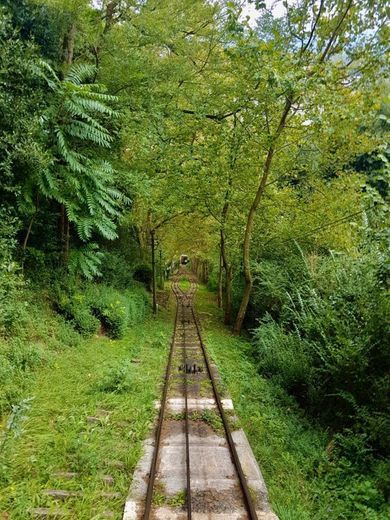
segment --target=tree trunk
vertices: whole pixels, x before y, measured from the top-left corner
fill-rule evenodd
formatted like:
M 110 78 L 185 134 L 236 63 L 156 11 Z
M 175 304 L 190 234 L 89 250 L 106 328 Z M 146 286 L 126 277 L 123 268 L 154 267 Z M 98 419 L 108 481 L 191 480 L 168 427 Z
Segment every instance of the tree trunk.
M 244 236 L 243 249 L 243 267 L 245 282 L 244 290 L 240 306 L 233 329 L 233 333 L 237 335 L 240 334 L 245 317 L 253 285 L 253 280 L 250 263 L 250 247 L 253 228 L 256 213 L 265 190 L 275 151 L 275 145 L 285 126 L 287 117 L 290 111 L 293 102 L 291 97 L 286 99 L 284 109 L 277 129 L 273 137 L 269 148 L 267 154 L 263 169 L 263 173 L 254 199 L 249 210 Z
M 31 218 L 29 224 L 23 244 L 22 248 L 23 250 L 23 256 L 26 250 L 29 237 L 31 233 L 33 223 L 35 219 L 36 215 L 36 213 L 34 213 L 34 214 Z
M 109 1 L 106 8 L 105 19 L 105 24 L 103 32 L 105 34 L 109 31 L 114 21 L 114 15 L 118 2 L 118 0 L 113 0 Z
M 65 213 L 65 228 L 64 255 L 64 263 L 67 264 L 69 259 L 70 245 L 70 223 L 69 219 Z
M 226 241 L 225 234 L 223 226 L 220 231 L 220 237 L 222 262 L 225 273 L 224 296 L 224 322 L 226 325 L 230 325 L 232 320 L 232 267 L 228 261 L 226 249 Z M 227 205 L 227 203 L 224 204 Z
M 35 209 L 34 213 L 31 218 L 29 224 L 23 244 L 22 248 L 23 250 L 23 263 L 24 261 L 24 256 L 27 246 L 28 242 L 32 229 L 33 224 L 38 213 L 39 209 L 39 197 L 37 194 L 36 199 Z
M 23 242 L 22 249 L 23 253 L 22 260 L 22 271 L 24 271 L 25 255 L 28 242 L 32 229 L 32 227 L 38 212 L 38 207 L 36 207 L 35 211 L 30 220 L 26 234 Z
M 66 35 L 65 34 L 64 43 L 64 60 L 66 64 L 67 65 L 71 65 L 73 61 L 76 30 L 76 25 L 73 21 Z
M 218 292 L 217 299 L 218 307 L 222 309 L 223 301 L 223 266 L 222 253 L 220 252 L 219 258 L 218 279 Z
M 231 325 L 232 321 L 232 288 L 233 270 L 231 265 L 228 265 L 226 269 L 225 288 L 225 297 L 224 320 L 224 325 Z

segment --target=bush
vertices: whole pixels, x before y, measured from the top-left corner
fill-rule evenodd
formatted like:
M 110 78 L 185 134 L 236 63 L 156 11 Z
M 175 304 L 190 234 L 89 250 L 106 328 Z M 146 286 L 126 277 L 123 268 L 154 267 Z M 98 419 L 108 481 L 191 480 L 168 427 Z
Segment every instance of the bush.
M 56 307 L 59 312 L 65 316 L 65 318 L 71 321 L 76 330 L 85 336 L 89 336 L 93 334 L 96 334 L 100 327 L 100 322 L 92 312 L 89 300 L 86 299 L 85 295 L 78 291 L 66 293 L 64 290 L 57 290 L 56 297 Z
M 271 264 L 261 271 L 263 276 L 259 290 L 265 291 L 267 302 L 278 301 L 278 311 L 273 319 L 265 315 L 254 334 L 254 353 L 261 371 L 277 380 L 284 388 L 298 398 L 308 411 L 336 430 L 352 428 L 355 433 L 363 431 L 367 436 L 367 443 L 384 454 L 389 427 L 386 412 L 388 407 L 389 383 L 388 371 L 390 352 L 383 346 L 389 343 L 388 332 L 383 325 L 389 321 L 389 306 L 383 284 L 379 276 L 380 257 L 366 255 L 356 260 L 341 256 L 318 258 L 313 269 L 309 269 L 302 257 L 299 264 L 296 259 L 283 267 L 275 263 L 274 272 L 284 269 L 284 275 L 278 273 L 273 281 Z M 280 290 L 284 283 L 285 293 Z
M 109 368 L 98 385 L 98 390 L 105 392 L 120 393 L 128 391 L 132 385 L 132 373 L 133 367 L 129 364 L 122 364 Z
M 257 352 L 257 358 L 262 371 L 266 375 L 273 378 L 277 382 L 284 388 L 303 400 L 310 382 L 310 354 L 308 351 L 311 346 L 301 339 L 297 333 L 286 334 L 280 326 L 271 319 L 256 330 L 254 336 Z
M 13 255 L 16 243 L 15 238 L 18 223 L 15 219 L 11 217 L 5 209 L 0 208 L 0 335 L 11 335 L 16 329 L 21 327 L 21 321 L 23 321 L 26 315 L 26 305 L 24 289 L 25 285 L 23 278 L 20 274 L 20 267 L 13 259 Z
M 15 338 L 9 342 L 4 352 L 12 366 L 18 370 L 25 371 L 33 369 L 40 365 L 44 364 L 48 358 L 47 352 L 42 344 L 29 342 L 27 343 L 19 338 Z
M 56 308 L 67 320 L 72 322 L 75 328 L 85 336 L 89 336 L 96 333 L 101 325 L 108 336 L 115 338 L 122 338 L 128 326 L 141 322 L 144 318 L 149 305 L 146 291 L 140 286 L 121 291 L 103 284 L 81 283 L 71 278 L 55 285 L 52 292 L 52 296 L 56 303 Z
M 136 289 L 120 292 L 114 288 L 103 285 L 91 285 L 86 292 L 86 298 L 94 315 L 100 320 L 104 329 L 111 338 L 122 338 L 128 326 L 141 322 L 145 316 L 147 307 L 147 299 L 144 289 Z
M 133 269 L 125 258 L 116 252 L 106 252 L 104 255 L 104 259 L 101 267 L 102 277 L 106 285 L 108 285 L 120 290 L 125 290 L 134 286 Z
M 134 272 L 133 276 L 134 280 L 140 282 L 147 288 L 151 287 L 152 277 L 152 269 L 150 265 L 148 264 L 139 264 L 134 267 Z
M 86 298 L 92 312 L 98 319 L 109 336 L 113 338 L 119 338 L 123 337 L 125 331 L 129 321 L 129 314 L 128 303 L 123 294 L 112 288 L 104 285 L 91 285 L 86 292 Z
M 128 302 L 129 310 L 129 325 L 133 325 L 139 323 L 145 318 L 148 313 L 150 309 L 149 299 L 145 290 L 141 288 L 135 288 L 125 292 L 125 296 Z

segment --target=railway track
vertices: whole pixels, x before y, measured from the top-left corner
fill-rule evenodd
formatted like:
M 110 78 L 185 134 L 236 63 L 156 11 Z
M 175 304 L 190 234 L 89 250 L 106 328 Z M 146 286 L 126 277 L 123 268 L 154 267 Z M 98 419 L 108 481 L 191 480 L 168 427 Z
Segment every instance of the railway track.
M 232 419 L 230 401 L 221 397 L 215 371 L 208 358 L 194 306 L 194 300 L 197 284 L 191 279 L 189 291 L 181 290 L 178 280 L 174 280 L 171 286 L 177 302 L 174 330 L 166 371 L 163 391 L 143 511 L 135 517 L 145 520 L 158 519 L 205 519 L 254 520 L 258 518 L 253 490 L 249 486 L 245 476 L 230 425 Z

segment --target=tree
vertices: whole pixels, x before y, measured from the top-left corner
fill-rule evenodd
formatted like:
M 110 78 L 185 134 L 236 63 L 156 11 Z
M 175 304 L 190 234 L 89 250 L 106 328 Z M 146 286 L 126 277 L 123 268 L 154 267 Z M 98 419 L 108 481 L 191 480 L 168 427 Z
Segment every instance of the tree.
M 284 26 L 279 22 L 271 24 L 274 36 L 269 33 L 269 41 L 265 42 L 252 36 L 248 39 L 240 40 L 239 52 L 253 56 L 253 46 L 257 45 L 256 60 L 261 61 L 266 52 L 270 54 L 269 48 L 277 50 L 271 59 L 274 64 L 277 58 L 284 67 L 284 74 L 277 66 L 266 75 L 260 73 L 254 91 L 261 90 L 262 96 L 256 95 L 257 105 L 263 113 L 266 141 L 265 152 L 259 176 L 259 182 L 248 213 L 243 243 L 243 268 L 245 285 L 241 303 L 234 328 L 236 335 L 240 332 L 245 316 L 253 284 L 251 268 L 251 241 L 256 213 L 266 191 L 269 178 L 272 172 L 275 155 L 288 143 L 289 129 L 296 120 L 303 131 L 305 120 L 300 116 L 304 114 L 307 119 L 310 112 L 313 94 L 320 92 L 329 99 L 334 91 L 356 89 L 359 82 L 359 72 L 363 67 L 367 73 L 373 72 L 381 61 L 369 31 L 382 24 L 370 2 L 356 5 L 351 0 L 347 2 L 330 1 L 310 2 L 304 0 L 293 7 L 287 9 Z M 357 37 L 359 33 L 364 35 L 362 43 Z M 379 12 L 384 9 L 384 4 L 380 4 Z M 365 17 L 361 16 L 360 10 L 365 11 Z M 332 91 L 327 87 L 332 83 Z

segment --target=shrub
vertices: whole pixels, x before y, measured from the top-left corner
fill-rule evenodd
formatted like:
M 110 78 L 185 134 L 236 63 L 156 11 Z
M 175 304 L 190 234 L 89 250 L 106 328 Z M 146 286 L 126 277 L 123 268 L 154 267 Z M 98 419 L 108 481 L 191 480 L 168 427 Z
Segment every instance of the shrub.
M 134 280 L 135 280 L 142 283 L 146 288 L 149 288 L 151 284 L 152 280 L 152 270 L 150 265 L 148 264 L 139 264 L 134 267 L 134 272 L 133 276 Z
M 105 285 L 90 285 L 86 292 L 86 297 L 92 311 L 102 324 L 108 335 L 113 338 L 122 338 L 128 326 L 138 323 L 144 319 L 148 307 L 146 294 L 144 289 L 136 288 L 122 292 Z
M 129 312 L 129 325 L 133 325 L 142 321 L 146 316 L 150 308 L 149 303 L 148 297 L 146 291 L 142 288 L 135 288 L 125 292 L 125 296 L 128 302 Z
M 106 285 L 108 285 L 120 290 L 124 290 L 134 286 L 133 269 L 129 264 L 129 263 L 121 254 L 114 252 L 106 252 L 104 255 L 104 259 L 101 267 L 102 277 Z
M 60 290 L 57 295 L 56 307 L 67 319 L 71 321 L 77 331 L 78 331 L 85 336 L 89 336 L 96 333 L 100 327 L 100 321 L 93 314 L 90 307 L 90 304 L 82 293 L 78 292 L 68 294 Z
M 389 431 L 389 425 L 386 419 L 389 383 L 388 371 L 390 352 L 384 347 L 389 341 L 384 323 L 388 322 L 389 306 L 379 272 L 382 260 L 377 256 L 365 255 L 354 260 L 340 255 L 333 257 L 318 258 L 314 269 L 309 269 L 303 258 L 299 261 L 286 262 L 284 275 L 276 274 L 277 282 L 269 280 L 272 276 L 271 264 L 261 270 L 263 277 L 260 288 L 266 290 L 268 302 L 278 300 L 279 309 L 273 320 L 265 316 L 254 334 L 254 353 L 261 371 L 277 380 L 287 390 L 299 399 L 306 409 L 336 430 L 352 428 L 355 433 L 362 431 L 367 435 L 367 443 L 383 453 L 385 448 L 385 439 Z M 283 266 L 274 263 L 275 270 L 280 270 Z M 285 294 L 280 290 L 284 283 Z
M 286 334 L 280 326 L 271 319 L 256 330 L 254 336 L 256 347 L 255 354 L 258 360 L 259 366 L 264 374 L 272 378 L 297 397 L 303 398 L 310 381 L 310 355 L 308 351 L 311 346 L 301 339 L 297 333 Z
M 72 308 L 72 320 L 76 328 L 79 332 L 85 336 L 89 336 L 97 333 L 100 327 L 100 322 L 98 318 L 92 314 L 90 310 L 83 307 L 80 308 L 75 305 Z
M 15 338 L 9 342 L 6 349 L 4 349 L 5 354 L 12 366 L 21 371 L 26 371 L 34 368 L 47 362 L 48 356 L 47 352 L 42 344 L 24 341 L 19 338 Z
M 26 305 L 24 289 L 25 285 L 23 278 L 20 274 L 20 267 L 13 259 L 13 255 L 15 247 L 15 235 L 17 231 L 18 222 L 8 214 L 4 208 L 0 208 L 0 335 L 10 335 L 21 326 L 21 321 L 26 317 Z
M 119 338 L 123 337 L 125 331 L 129 321 L 129 314 L 128 303 L 124 295 L 112 288 L 104 285 L 91 285 L 86 292 L 87 301 L 94 315 L 98 318 L 107 334 L 113 338 Z
M 112 367 L 108 369 L 106 373 L 102 378 L 98 385 L 98 389 L 103 392 L 121 393 L 127 391 L 131 388 L 132 382 L 132 373 L 133 367 L 128 363 L 126 364 L 120 364 Z
M 69 280 L 69 283 L 56 284 L 52 292 L 56 305 L 57 310 L 69 321 L 71 321 L 76 329 L 86 336 L 96 333 L 101 325 L 107 335 L 113 338 L 122 338 L 128 326 L 138 323 L 144 319 L 148 308 L 148 298 L 145 290 L 140 286 L 121 291 L 103 284 L 79 283 Z

